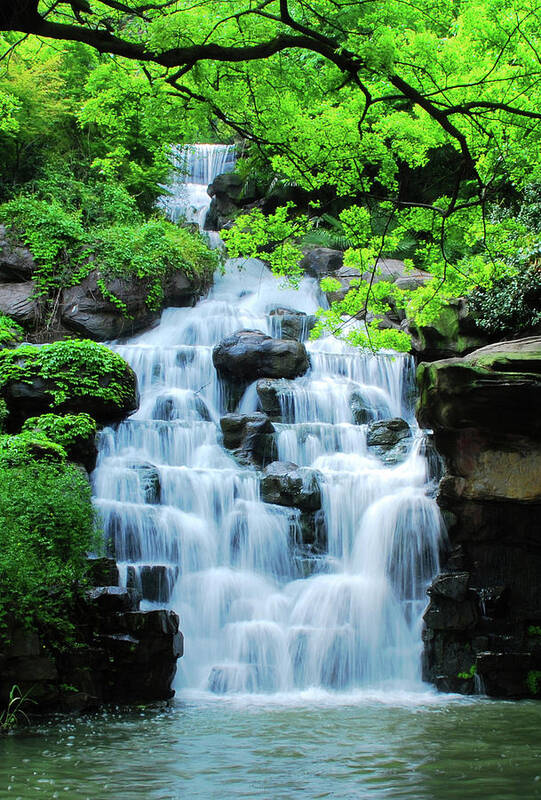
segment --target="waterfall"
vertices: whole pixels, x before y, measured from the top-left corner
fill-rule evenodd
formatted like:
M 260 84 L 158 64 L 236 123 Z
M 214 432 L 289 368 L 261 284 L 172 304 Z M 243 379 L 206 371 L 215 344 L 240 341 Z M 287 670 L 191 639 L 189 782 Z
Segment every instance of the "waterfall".
M 306 540 L 306 516 L 298 510 L 261 501 L 259 471 L 239 464 L 222 445 L 219 419 L 227 410 L 228 396 L 212 365 L 212 348 L 221 339 L 245 327 L 276 334 L 275 309 L 294 309 L 311 315 L 323 301 L 316 280 L 304 277 L 298 291 L 282 286 L 258 259 L 228 261 L 225 275 L 218 274 L 210 294 L 193 308 L 166 309 L 157 327 L 113 348 L 136 370 L 141 394 L 140 409 L 128 419 L 100 434 L 98 463 L 93 478 L 95 502 L 119 563 L 123 581 L 140 589 L 147 607 L 166 602 L 179 613 L 187 647 L 177 675 L 177 689 L 230 693 L 295 692 L 313 687 L 343 691 L 368 686 L 415 686 L 420 682 L 421 618 L 427 584 L 437 570 L 441 520 L 429 487 L 422 434 L 416 426 L 411 405 L 412 361 L 406 354 L 365 354 L 331 337 L 306 343 L 312 367 L 304 377 L 277 382 L 281 416 L 274 426 L 278 458 L 318 470 L 322 508 L 311 517 L 327 544 L 316 546 Z M 369 421 L 404 417 L 415 432 L 401 461 L 387 465 L 368 444 Z M 215 146 L 205 146 L 197 149 L 191 174 L 205 182 L 213 174 Z M 239 405 L 244 414 L 260 408 L 254 383 L 246 389 Z M 352 397 L 362 398 L 367 418 L 359 423 L 352 410 Z
M 204 226 L 205 219 L 210 203 L 210 198 L 207 192 L 207 187 L 217 175 L 233 170 L 235 162 L 235 145 L 211 144 L 176 146 L 173 150 L 171 156 L 172 173 L 170 183 L 163 187 L 167 193 L 160 198 L 159 205 L 173 222 L 177 222 L 181 219 L 198 224 L 201 230 Z

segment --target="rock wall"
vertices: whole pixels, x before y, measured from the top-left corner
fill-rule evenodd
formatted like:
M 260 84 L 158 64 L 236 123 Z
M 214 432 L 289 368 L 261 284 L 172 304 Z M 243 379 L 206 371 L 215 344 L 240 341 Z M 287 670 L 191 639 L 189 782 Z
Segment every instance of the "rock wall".
M 468 693 L 481 690 L 494 697 L 541 697 L 541 337 L 530 338 L 490 345 L 465 356 L 420 365 L 418 375 L 420 394 L 418 417 L 422 426 L 433 429 L 436 447 L 445 460 L 446 472 L 440 484 L 438 501 L 447 522 L 449 541 L 443 561 L 443 571 L 429 588 L 430 602 L 426 612 L 424 676 L 441 690 Z
M 71 619 L 76 629 L 77 645 L 55 652 L 48 648 L 36 633 L 8 623 L 9 644 L 0 649 L 0 709 L 7 705 L 11 688 L 15 685 L 31 699 L 23 707 L 27 714 L 67 711 L 81 711 L 96 708 L 105 703 L 141 703 L 168 700 L 174 695 L 171 684 L 175 674 L 177 659 L 183 655 L 183 640 L 177 615 L 168 610 L 139 611 L 140 596 L 135 590 L 118 587 L 118 572 L 114 560 L 102 558 L 91 562 L 90 576 L 96 587 L 89 589 Z

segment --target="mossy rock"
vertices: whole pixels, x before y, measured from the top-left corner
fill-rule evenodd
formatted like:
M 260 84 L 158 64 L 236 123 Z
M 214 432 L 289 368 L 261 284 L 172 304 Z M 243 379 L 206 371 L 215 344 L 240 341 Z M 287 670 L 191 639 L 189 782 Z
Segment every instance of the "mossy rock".
M 18 430 L 27 418 L 52 412 L 61 414 L 67 412 L 86 413 L 99 423 L 110 423 L 120 420 L 136 409 L 138 405 L 137 379 L 133 370 L 120 356 L 104 346 L 88 340 L 75 340 L 58 342 L 41 346 L 23 345 L 13 350 L 0 351 L 0 395 L 5 400 L 9 413 L 8 430 Z

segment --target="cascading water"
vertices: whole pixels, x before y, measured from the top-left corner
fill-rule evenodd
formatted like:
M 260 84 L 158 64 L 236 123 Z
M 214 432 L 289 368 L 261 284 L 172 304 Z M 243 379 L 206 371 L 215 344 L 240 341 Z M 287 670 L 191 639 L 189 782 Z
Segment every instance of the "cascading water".
M 231 171 L 235 163 L 235 145 L 209 144 L 179 146 L 174 148 L 171 156 L 172 172 L 171 183 L 166 187 L 167 193 L 160 200 L 160 205 L 171 220 L 176 223 L 182 218 L 187 222 L 194 222 L 203 228 L 210 201 L 207 192 L 207 187 L 217 175 Z
M 322 302 L 316 280 L 304 278 L 298 291 L 282 287 L 261 262 L 230 260 L 208 297 L 192 308 L 167 309 L 155 329 L 114 347 L 136 370 L 141 394 L 141 407 L 130 419 L 101 433 L 98 464 L 94 477 L 95 501 L 123 572 L 123 580 L 141 588 L 148 604 L 168 602 L 179 614 L 187 648 L 179 667 L 178 688 L 228 693 L 288 692 L 315 687 L 340 691 L 375 685 L 414 685 L 420 681 L 420 621 L 426 587 L 437 568 L 441 523 L 437 506 L 429 494 L 421 432 L 416 429 L 411 406 L 412 363 L 407 355 L 366 355 L 330 337 L 307 344 L 312 367 L 305 377 L 277 382 L 282 421 L 275 424 L 278 459 L 319 470 L 322 509 L 316 516 L 326 547 L 312 548 L 304 543 L 300 511 L 261 501 L 259 472 L 239 464 L 221 445 L 219 419 L 226 410 L 226 395 L 212 364 L 212 347 L 223 338 L 245 327 L 277 336 L 281 325 L 273 309 L 291 308 L 311 315 Z M 417 431 L 403 463 L 387 466 L 367 445 L 367 421 L 401 416 Z M 248 414 L 259 407 L 254 385 L 245 390 L 239 409 Z M 366 423 L 355 424 L 351 397 L 363 400 Z

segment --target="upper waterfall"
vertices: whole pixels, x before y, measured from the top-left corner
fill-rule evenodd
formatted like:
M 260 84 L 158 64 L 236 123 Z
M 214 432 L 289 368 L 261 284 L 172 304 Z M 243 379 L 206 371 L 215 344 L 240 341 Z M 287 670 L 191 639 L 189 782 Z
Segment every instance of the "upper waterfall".
M 171 156 L 172 174 L 170 183 L 164 187 L 166 193 L 160 198 L 159 204 L 174 223 L 184 218 L 187 222 L 195 222 L 202 230 L 210 203 L 210 198 L 207 189 L 217 175 L 234 170 L 235 159 L 235 145 L 213 144 L 194 144 L 174 147 Z

